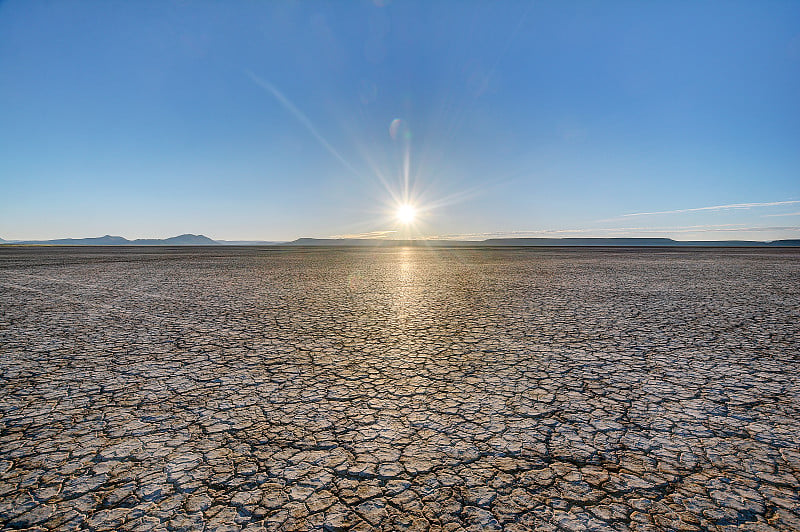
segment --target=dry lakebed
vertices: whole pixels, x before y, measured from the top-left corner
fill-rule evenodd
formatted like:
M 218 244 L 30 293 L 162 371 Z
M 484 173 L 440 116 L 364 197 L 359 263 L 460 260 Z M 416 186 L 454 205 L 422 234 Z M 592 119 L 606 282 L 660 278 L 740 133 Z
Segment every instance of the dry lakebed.
M 0 247 L 0 528 L 40 530 L 599 530 L 783 530 L 800 530 L 800 249 L 342 248 L 72 248 Z

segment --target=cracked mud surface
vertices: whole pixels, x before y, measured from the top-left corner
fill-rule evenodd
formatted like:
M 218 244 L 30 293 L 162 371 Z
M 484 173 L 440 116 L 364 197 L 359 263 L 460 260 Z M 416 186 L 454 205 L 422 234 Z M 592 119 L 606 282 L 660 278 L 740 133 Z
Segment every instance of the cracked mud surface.
M 377 250 L 0 248 L 0 524 L 2 528 L 121 530 L 673 530 L 800 530 L 800 252 L 789 250 L 737 250 L 381 249 Z

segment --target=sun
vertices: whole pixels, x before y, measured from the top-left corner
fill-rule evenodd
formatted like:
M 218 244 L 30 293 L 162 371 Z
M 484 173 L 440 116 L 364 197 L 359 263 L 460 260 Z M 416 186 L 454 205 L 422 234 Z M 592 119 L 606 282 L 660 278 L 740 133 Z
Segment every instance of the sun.
M 396 214 L 397 219 L 404 224 L 409 224 L 413 222 L 417 214 L 416 209 L 413 205 L 405 204 L 398 207 Z

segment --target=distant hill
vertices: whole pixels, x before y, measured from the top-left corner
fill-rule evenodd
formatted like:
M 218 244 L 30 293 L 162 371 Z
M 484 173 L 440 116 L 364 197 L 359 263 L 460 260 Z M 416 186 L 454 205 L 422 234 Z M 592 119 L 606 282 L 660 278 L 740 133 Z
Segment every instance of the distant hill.
M 668 238 L 510 238 L 506 239 L 489 239 L 481 242 L 482 245 L 503 246 L 572 246 L 633 247 L 751 247 L 760 247 L 777 245 L 773 242 L 751 241 L 678 241 Z M 779 242 L 798 242 L 796 241 L 775 241 Z M 785 244 L 790 246 L 795 244 Z
M 217 242 L 203 235 L 186 234 L 164 239 L 143 239 L 129 240 L 123 237 L 107 235 L 100 237 L 95 237 L 75 239 L 71 238 L 36 241 L 4 241 L 5 244 L 40 245 L 88 246 L 117 246 L 122 245 L 145 246 L 196 246 L 219 245 Z
M 480 241 L 426 240 L 355 239 L 329 239 L 302 238 L 283 244 L 289 246 L 342 246 L 365 247 L 407 246 L 462 247 L 466 246 L 475 247 L 508 246 L 575 247 L 773 247 L 778 246 L 787 247 L 796 246 L 800 247 L 800 240 L 781 240 L 772 242 L 750 241 L 678 241 L 668 238 L 499 238 Z
M 627 247 L 631 246 L 636 247 L 644 246 L 648 247 L 659 246 L 673 246 L 685 244 L 669 238 L 501 238 L 499 239 L 488 239 L 481 242 L 482 245 L 495 246 L 618 246 Z
M 219 245 L 217 242 L 203 235 L 185 234 L 164 239 L 137 239 L 130 242 L 131 245 L 151 245 L 182 246 L 194 246 Z
M 119 245 L 123 245 L 130 244 L 130 241 L 122 237 L 116 236 L 107 235 L 100 237 L 82 238 L 78 239 L 70 238 L 39 241 L 15 241 L 14 244 L 35 245 L 94 245 L 98 246 Z

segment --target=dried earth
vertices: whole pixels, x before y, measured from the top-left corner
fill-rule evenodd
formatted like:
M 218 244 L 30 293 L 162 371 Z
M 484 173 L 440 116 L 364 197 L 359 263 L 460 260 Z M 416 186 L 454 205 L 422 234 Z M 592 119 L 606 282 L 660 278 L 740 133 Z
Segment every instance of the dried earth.
M 800 514 L 800 250 L 353 249 L 225 248 L 5 248 L 0 249 L 0 524 L 5 529 L 60 530 L 618 530 L 799 530 Z

